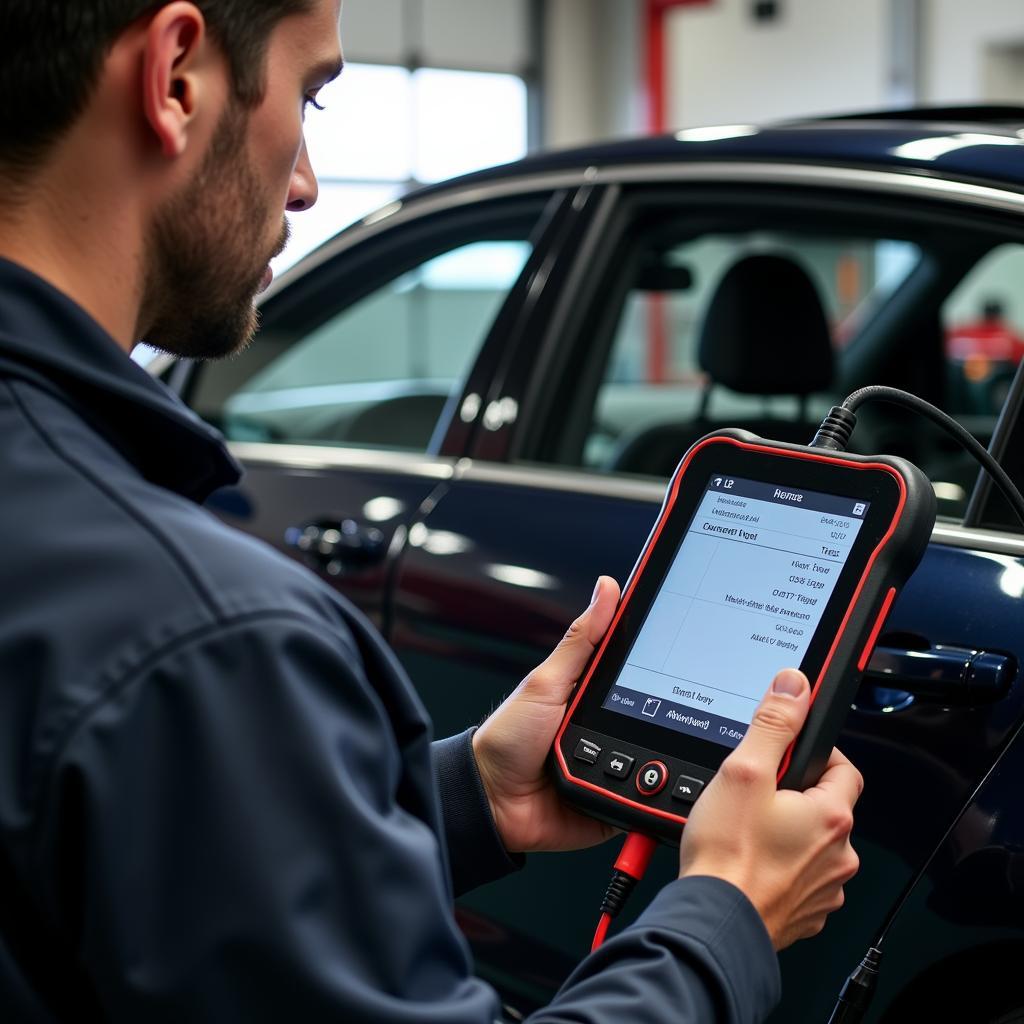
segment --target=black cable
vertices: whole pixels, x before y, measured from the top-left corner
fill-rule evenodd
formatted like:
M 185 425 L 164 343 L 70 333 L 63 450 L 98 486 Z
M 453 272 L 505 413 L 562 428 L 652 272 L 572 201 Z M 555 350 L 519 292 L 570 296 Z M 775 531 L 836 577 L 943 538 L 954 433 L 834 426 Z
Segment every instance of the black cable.
M 882 951 L 872 946 L 856 970 L 849 977 L 844 985 L 837 1003 L 827 1024 L 854 1024 L 862 1019 L 873 997 L 877 981 Z
M 973 789 L 924 862 L 905 885 L 900 895 L 889 911 L 868 953 L 845 983 L 828 1024 L 856 1024 L 861 1021 L 873 998 L 879 975 L 883 943 L 914 891 L 924 878 L 971 806 L 975 803 L 1000 766 L 1006 754 L 1024 733 L 1024 723 L 1020 723 L 1005 743 L 996 759 Z
M 845 400 L 841 408 L 852 414 L 869 401 L 878 401 L 907 407 L 927 418 L 954 437 L 983 467 L 999 488 L 1020 520 L 1024 524 L 1024 498 L 1003 469 L 988 451 L 960 424 L 950 416 L 914 395 L 894 388 L 882 386 L 869 386 L 856 391 Z
M 920 414 L 953 436 L 982 466 L 1001 491 L 1020 520 L 1024 525 L 1024 497 L 994 457 L 956 420 L 913 394 L 885 386 L 869 386 L 852 393 L 840 407 L 834 407 L 822 423 L 810 446 L 844 452 L 857 422 L 856 411 L 867 402 L 876 401 L 903 406 Z M 857 1024 L 867 1011 L 874 996 L 881 964 L 883 942 L 909 897 L 928 871 L 937 855 L 1001 760 L 1001 754 L 950 824 L 940 840 L 891 908 L 874 943 L 853 973 L 847 978 L 828 1024 Z
M 834 451 L 845 452 L 848 446 L 849 441 L 858 419 L 855 414 L 843 407 L 833 407 L 828 415 L 822 423 L 810 446 L 829 449 Z

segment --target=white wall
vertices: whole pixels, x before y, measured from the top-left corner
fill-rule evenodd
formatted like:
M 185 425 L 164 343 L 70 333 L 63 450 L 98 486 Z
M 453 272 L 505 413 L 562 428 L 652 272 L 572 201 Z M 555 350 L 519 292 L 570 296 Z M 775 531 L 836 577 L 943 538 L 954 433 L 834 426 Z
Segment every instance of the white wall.
M 342 42 L 346 60 L 353 62 L 392 63 L 402 63 L 408 50 L 403 21 L 403 0 L 342 0 L 341 28 Z
M 782 13 L 777 23 L 757 24 L 750 16 L 751 0 L 712 0 L 672 11 L 668 16 L 669 112 L 672 126 L 743 122 L 885 107 L 893 97 L 893 15 L 902 6 L 920 8 L 919 103 L 978 102 L 996 98 L 1024 102 L 1024 0 L 780 0 Z M 543 57 L 545 145 L 555 147 L 645 131 L 644 0 L 543 0 L 545 47 Z M 519 72 L 536 59 L 529 30 L 530 0 L 343 0 L 343 32 L 347 57 L 352 61 L 403 62 L 412 54 L 437 65 Z M 905 103 L 914 101 L 912 81 L 898 94 Z
M 641 68 L 641 32 L 642 0 L 544 0 L 544 146 L 556 148 L 639 131 L 643 123 L 643 82 Z
M 545 3 L 543 96 L 545 147 L 557 148 L 601 137 L 602 117 L 596 87 L 599 35 L 591 9 L 593 0 L 549 0 Z
M 783 0 L 781 17 L 775 22 L 760 25 L 750 17 L 750 0 L 714 0 L 710 4 L 679 8 L 668 15 L 670 121 L 674 127 L 747 122 L 884 107 L 889 87 L 889 0 Z M 1024 3 L 1014 0 L 1023 12 Z
M 414 54 L 424 65 L 523 74 L 531 63 L 529 0 L 342 0 L 342 35 L 347 59 L 354 62 L 404 63 Z
M 924 27 L 923 40 L 924 70 L 922 100 L 932 104 L 994 100 L 1013 100 L 1024 104 L 1021 65 L 1024 60 L 1024 1 L 1015 0 L 926 0 L 923 6 Z

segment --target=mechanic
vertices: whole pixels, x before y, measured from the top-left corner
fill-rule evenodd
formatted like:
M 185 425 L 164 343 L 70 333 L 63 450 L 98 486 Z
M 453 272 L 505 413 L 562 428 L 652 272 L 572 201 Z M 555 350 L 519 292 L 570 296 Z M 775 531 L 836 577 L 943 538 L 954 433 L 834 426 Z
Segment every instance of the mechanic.
M 607 829 L 560 806 L 543 767 L 571 687 L 610 622 L 619 591 L 606 577 L 556 650 L 479 729 L 431 746 L 429 722 L 400 666 L 363 618 L 314 575 L 206 513 L 200 502 L 239 474 L 220 437 L 128 358 L 139 338 L 186 358 L 224 357 L 245 345 L 256 327 L 253 299 L 286 239 L 283 212 L 310 208 L 318 192 L 303 141 L 303 111 L 340 69 L 339 0 L 6 0 L 0 20 L 0 500 L 2 613 L 0 617 L 0 1018 L 13 1022 L 269 1021 L 482 1024 L 499 1016 L 496 993 L 472 976 L 470 956 L 453 918 L 452 895 L 516 869 L 526 851 L 580 848 L 609 838 Z M 807 680 L 793 670 L 777 676 L 747 735 L 697 806 L 681 848 L 680 873 L 633 924 L 585 959 L 552 1004 L 530 1019 L 541 1022 L 752 1021 L 763 1019 L 779 996 L 775 950 L 820 930 L 858 864 L 848 839 L 861 776 L 836 752 L 819 786 L 805 793 L 775 792 L 776 767 L 809 708 Z

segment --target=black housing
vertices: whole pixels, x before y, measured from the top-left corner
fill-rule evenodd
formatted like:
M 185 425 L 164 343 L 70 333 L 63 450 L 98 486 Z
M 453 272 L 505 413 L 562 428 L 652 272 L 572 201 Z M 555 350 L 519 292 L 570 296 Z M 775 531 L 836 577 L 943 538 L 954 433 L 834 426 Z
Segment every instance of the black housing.
M 723 473 L 796 489 L 813 490 L 869 503 L 869 508 L 800 666 L 812 683 L 812 705 L 806 726 L 780 767 L 779 787 L 804 789 L 820 777 L 852 702 L 873 645 L 895 596 L 920 562 L 934 527 L 936 506 L 932 485 L 920 470 L 905 460 L 887 456 L 864 456 L 766 440 L 744 431 L 728 429 L 706 436 L 691 447 L 669 483 L 662 509 L 628 580 L 613 625 L 582 677 L 553 750 L 552 769 L 561 797 L 588 813 L 626 829 L 642 831 L 676 843 L 693 802 L 683 795 L 692 788 L 695 800 L 732 748 L 619 714 L 601 706 L 644 622 L 713 475 Z M 649 761 L 661 763 L 667 772 L 667 785 L 653 797 L 639 792 L 634 771 L 620 780 L 609 775 L 610 757 L 619 762 L 632 759 L 636 773 Z M 600 750 L 592 764 L 575 756 L 582 739 Z

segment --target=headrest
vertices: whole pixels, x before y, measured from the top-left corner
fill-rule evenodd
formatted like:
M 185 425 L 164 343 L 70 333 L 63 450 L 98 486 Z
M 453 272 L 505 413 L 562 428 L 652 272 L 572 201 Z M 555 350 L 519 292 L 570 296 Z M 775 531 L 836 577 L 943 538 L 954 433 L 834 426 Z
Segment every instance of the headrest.
M 723 277 L 711 301 L 702 326 L 699 347 L 699 364 L 714 382 L 741 393 L 803 395 L 830 389 L 833 375 L 834 361 L 829 325 L 815 286 L 805 271 L 789 258 L 761 253 L 738 260 Z

